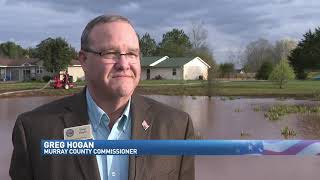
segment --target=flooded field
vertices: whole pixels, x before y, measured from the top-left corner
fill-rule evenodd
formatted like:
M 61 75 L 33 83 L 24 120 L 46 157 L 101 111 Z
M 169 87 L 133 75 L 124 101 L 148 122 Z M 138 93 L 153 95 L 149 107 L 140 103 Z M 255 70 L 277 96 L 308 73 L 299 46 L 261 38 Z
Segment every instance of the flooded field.
M 320 102 L 303 100 L 281 100 L 270 98 L 241 98 L 232 100 L 220 97 L 211 99 L 204 97 L 170 96 L 165 96 L 153 95 L 149 97 L 183 110 L 187 112 L 191 115 L 197 135 L 201 136 L 205 139 L 281 139 L 285 138 L 281 134 L 281 129 L 288 127 L 296 132 L 296 136 L 290 138 L 299 139 L 320 139 L 320 115 L 316 113 L 314 114 L 290 114 L 281 118 L 276 121 L 271 121 L 266 118 L 264 114 L 270 107 L 276 104 L 297 105 L 305 105 L 309 106 L 320 105 Z M 253 157 L 226 157 L 198 156 L 196 159 L 196 179 L 206 180 L 213 179 L 223 180 L 236 179 L 240 180 L 257 179 L 288 179 L 292 180 L 309 179 L 317 179 L 320 174 L 320 158 L 316 157 L 275 156 Z M 51 101 L 59 97 L 29 97 L 27 98 L 18 98 L 0 99 L 0 140 L 2 144 L 0 156 L 0 179 L 5 180 L 9 179 L 8 172 L 12 150 L 11 135 L 15 120 L 18 114 L 32 109 L 40 105 Z

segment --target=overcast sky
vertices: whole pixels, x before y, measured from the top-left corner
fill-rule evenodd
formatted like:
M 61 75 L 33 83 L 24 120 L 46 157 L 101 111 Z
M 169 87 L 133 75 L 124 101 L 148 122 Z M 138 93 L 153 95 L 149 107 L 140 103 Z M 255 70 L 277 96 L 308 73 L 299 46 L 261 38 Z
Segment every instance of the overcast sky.
M 10 41 L 14 41 L 24 47 L 35 46 L 41 41 L 49 37 L 63 37 L 76 48 L 79 49 L 81 32 L 88 21 L 98 15 L 105 14 L 119 14 L 128 17 L 133 23 L 138 33 L 143 34 L 147 32 L 158 41 L 161 40 L 162 34 L 174 28 L 179 28 L 189 33 L 192 22 L 198 21 L 203 21 L 208 32 L 208 40 L 210 45 L 213 50 L 217 62 L 224 62 L 227 58 L 230 51 L 238 51 L 245 48 L 248 43 L 259 38 L 265 38 L 272 42 L 284 38 L 291 38 L 296 40 L 300 40 L 303 34 L 310 29 L 313 30 L 320 25 L 320 0 L 314 0 L 202 0 L 142 0 L 138 1 L 126 0 L 38 0 L 0 0 L 0 42 Z

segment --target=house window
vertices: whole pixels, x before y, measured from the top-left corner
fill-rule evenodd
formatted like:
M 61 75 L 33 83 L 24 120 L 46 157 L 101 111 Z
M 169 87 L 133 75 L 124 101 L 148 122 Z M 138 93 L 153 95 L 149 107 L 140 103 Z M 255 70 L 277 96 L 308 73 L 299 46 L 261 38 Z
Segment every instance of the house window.
M 43 72 L 43 67 L 38 67 L 36 70 L 37 75 L 38 74 L 42 74 Z
M 173 68 L 172 75 L 175 76 L 176 74 L 176 68 Z

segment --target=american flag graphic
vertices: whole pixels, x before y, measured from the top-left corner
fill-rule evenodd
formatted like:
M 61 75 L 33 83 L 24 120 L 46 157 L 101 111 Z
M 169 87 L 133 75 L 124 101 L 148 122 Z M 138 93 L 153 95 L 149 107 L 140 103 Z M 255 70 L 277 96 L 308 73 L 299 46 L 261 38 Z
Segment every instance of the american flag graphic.
M 149 127 L 148 123 L 144 120 L 142 123 L 142 126 L 144 130 L 147 130 Z
M 320 155 L 320 141 L 318 140 L 280 140 L 278 141 L 263 141 L 263 151 L 262 155 Z
M 301 156 L 305 155 L 309 156 L 320 155 L 320 140 L 224 140 L 221 145 L 222 149 L 217 149 L 216 147 L 220 147 L 217 144 L 213 143 L 216 146 L 214 147 L 215 151 L 213 154 L 218 155 L 259 155 L 257 156 L 266 155 L 301 155 Z

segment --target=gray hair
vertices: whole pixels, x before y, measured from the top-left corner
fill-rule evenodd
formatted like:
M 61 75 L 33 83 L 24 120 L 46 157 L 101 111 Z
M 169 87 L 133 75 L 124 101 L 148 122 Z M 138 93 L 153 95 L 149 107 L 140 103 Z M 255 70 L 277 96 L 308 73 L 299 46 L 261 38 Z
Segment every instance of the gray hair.
M 90 42 L 89 35 L 92 30 L 96 25 L 108 23 L 114 22 L 116 21 L 120 21 L 125 22 L 129 24 L 133 27 L 132 23 L 125 17 L 118 15 L 101 15 L 91 20 L 86 26 L 82 33 L 81 38 L 81 49 L 86 50 L 86 49 L 90 49 Z

